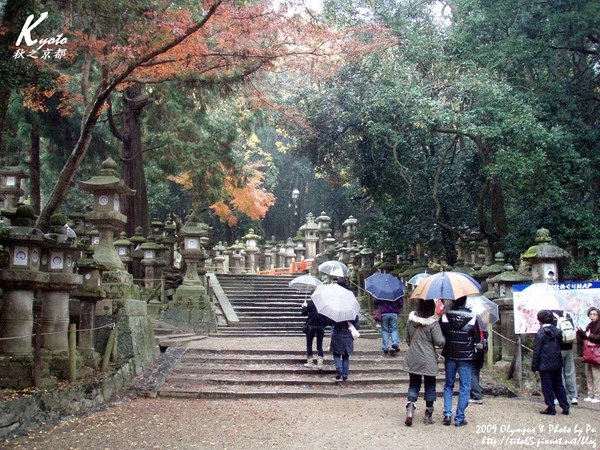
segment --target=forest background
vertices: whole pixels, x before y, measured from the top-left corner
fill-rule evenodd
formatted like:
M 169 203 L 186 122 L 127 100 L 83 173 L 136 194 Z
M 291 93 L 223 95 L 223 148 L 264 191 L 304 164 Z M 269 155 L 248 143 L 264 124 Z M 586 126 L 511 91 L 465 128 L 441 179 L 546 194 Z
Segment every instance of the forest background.
M 212 228 L 210 240 L 234 242 L 253 228 L 266 239 L 293 236 L 308 212 L 329 214 L 335 231 L 350 214 L 359 219 L 360 237 L 367 246 L 407 253 L 418 243 L 451 264 L 456 261 L 455 242 L 485 244 L 514 261 L 533 241 L 536 228 L 548 228 L 555 242 L 576 256 L 567 271 L 575 278 L 589 278 L 597 271 L 600 254 L 599 200 L 600 180 L 600 5 L 597 1 L 471 0 L 327 0 L 307 5 L 301 0 L 251 1 L 125 0 L 0 1 L 0 165 L 20 165 L 30 173 L 28 199 L 40 215 L 38 226 L 45 228 L 52 213 L 86 209 L 90 199 L 72 185 L 97 173 L 101 161 L 110 156 L 117 161 L 123 178 L 137 193 L 122 206 L 129 218 L 128 235 L 139 225 L 146 229 L 153 218 L 168 219 L 172 213 L 182 220 L 193 207 Z M 44 11 L 49 15 L 30 32 L 37 44 L 17 43 L 29 15 L 39 18 Z M 40 47 L 40 39 L 59 35 L 67 39 Z M 299 189 L 298 200 L 292 201 L 292 190 Z

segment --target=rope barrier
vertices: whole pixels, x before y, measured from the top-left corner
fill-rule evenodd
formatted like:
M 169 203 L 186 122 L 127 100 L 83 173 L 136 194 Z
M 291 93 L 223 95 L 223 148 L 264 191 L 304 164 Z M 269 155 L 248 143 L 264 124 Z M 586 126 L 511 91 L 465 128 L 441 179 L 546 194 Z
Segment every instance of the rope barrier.
M 112 330 L 117 325 L 113 322 L 102 326 L 93 328 L 85 329 L 77 329 L 76 332 L 89 331 L 93 331 L 105 328 L 111 327 Z M 13 340 L 20 339 L 37 336 L 38 334 L 31 334 L 27 335 L 12 337 L 0 337 L 0 340 Z M 39 337 L 40 336 L 45 336 L 57 334 L 63 334 L 69 332 L 66 330 L 64 331 L 53 332 L 43 333 L 39 333 Z
M 493 333 L 508 341 L 512 343 L 517 344 L 517 341 L 510 339 L 503 335 L 499 333 L 494 330 L 492 330 Z M 520 346 L 528 350 L 533 353 L 534 350 L 522 344 Z

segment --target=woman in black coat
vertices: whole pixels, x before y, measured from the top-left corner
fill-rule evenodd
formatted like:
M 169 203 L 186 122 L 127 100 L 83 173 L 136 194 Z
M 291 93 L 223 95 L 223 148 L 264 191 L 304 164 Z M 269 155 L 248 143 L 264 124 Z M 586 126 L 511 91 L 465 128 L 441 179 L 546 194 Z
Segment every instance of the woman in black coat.
M 321 371 L 323 367 L 323 359 L 324 355 L 323 348 L 324 329 L 328 323 L 328 319 L 320 314 L 318 312 L 312 300 L 306 300 L 302 306 L 302 315 L 307 316 L 306 325 L 306 341 L 307 361 L 303 366 L 310 368 L 314 367 L 313 362 L 313 342 L 316 337 L 316 347 L 317 353 L 316 368 Z
M 353 341 L 354 339 L 349 328 L 350 323 L 358 330 L 359 328 L 359 321 L 357 316 L 354 321 L 348 321 L 336 322 L 333 326 L 330 348 L 333 353 L 334 361 L 336 369 L 336 374 L 335 381 L 339 381 L 341 378 L 344 382 L 347 380 L 349 371 L 349 356 L 353 351 Z
M 553 325 L 553 315 L 551 311 L 546 310 L 542 310 L 537 313 L 537 318 L 541 326 L 535 338 L 534 350 L 532 360 L 532 371 L 539 371 L 542 390 L 547 408 L 541 411 L 540 414 L 551 415 L 555 415 L 556 411 L 554 399 L 557 398 L 563 414 L 569 415 L 569 405 L 565 389 L 562 380 L 562 368 L 563 364 L 561 350 L 562 336 L 561 332 L 557 327 Z

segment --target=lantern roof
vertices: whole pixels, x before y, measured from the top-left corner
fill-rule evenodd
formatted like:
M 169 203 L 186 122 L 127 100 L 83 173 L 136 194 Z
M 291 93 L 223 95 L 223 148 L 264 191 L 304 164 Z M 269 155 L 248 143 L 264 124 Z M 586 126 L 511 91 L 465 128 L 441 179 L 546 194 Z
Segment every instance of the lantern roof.
M 88 181 L 78 181 L 78 184 L 82 190 L 91 193 L 98 191 L 112 190 L 123 195 L 131 195 L 135 194 L 135 190 L 133 190 L 126 185 L 124 181 L 116 176 L 116 172 L 117 164 L 113 159 L 109 157 L 102 164 L 100 172 L 100 175 L 92 176 Z

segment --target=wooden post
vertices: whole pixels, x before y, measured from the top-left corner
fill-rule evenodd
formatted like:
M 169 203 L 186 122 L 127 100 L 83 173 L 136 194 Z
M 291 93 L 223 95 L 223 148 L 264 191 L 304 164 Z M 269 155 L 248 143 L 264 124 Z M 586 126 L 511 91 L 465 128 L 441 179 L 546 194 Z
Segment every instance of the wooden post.
M 116 327 L 113 327 L 110 332 L 107 344 L 103 355 L 102 366 L 102 371 L 104 372 L 108 371 L 108 367 L 109 361 L 116 338 Z
M 521 335 L 517 335 L 517 339 L 515 355 L 515 368 L 517 379 L 519 389 L 522 389 L 523 385 L 522 361 L 522 348 Z
M 487 364 L 488 368 L 490 369 L 493 367 L 494 363 L 494 344 L 493 325 L 490 323 L 487 324 L 488 341 Z
M 33 359 L 34 363 L 33 368 L 33 372 L 34 386 L 39 388 L 41 385 L 42 371 L 43 361 L 42 363 L 41 348 L 42 342 L 40 318 L 36 317 L 34 324 L 34 348 Z
M 69 334 L 68 338 L 69 342 L 69 378 L 71 382 L 75 381 L 77 377 L 77 363 L 76 340 L 76 324 L 72 322 L 69 326 Z

